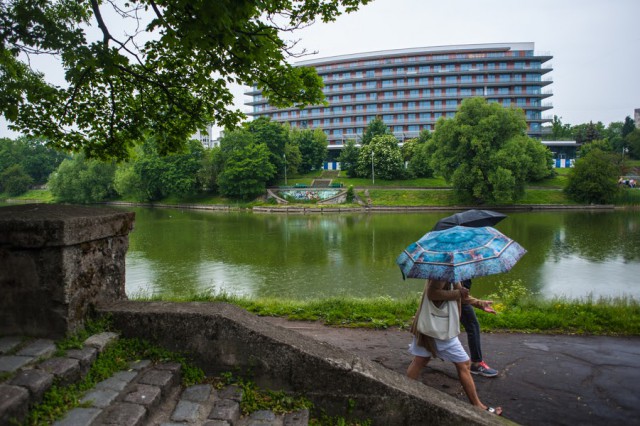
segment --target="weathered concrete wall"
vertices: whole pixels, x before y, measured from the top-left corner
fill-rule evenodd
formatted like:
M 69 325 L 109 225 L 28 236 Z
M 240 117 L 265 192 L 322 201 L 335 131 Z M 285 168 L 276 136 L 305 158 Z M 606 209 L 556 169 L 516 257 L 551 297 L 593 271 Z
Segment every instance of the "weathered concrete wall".
M 134 213 L 105 208 L 65 205 L 28 204 L 0 208 L 0 334 L 14 335 L 18 334 L 39 337 L 61 337 L 83 325 L 88 314 L 99 301 L 126 299 L 125 286 L 125 257 L 128 246 L 128 235 L 134 224 Z
M 99 305 L 98 314 L 108 314 L 113 318 L 115 327 L 125 336 L 146 339 L 170 350 L 183 352 L 208 374 L 239 370 L 251 373 L 251 377 L 260 385 L 273 389 L 286 389 L 304 394 L 330 415 L 347 415 L 349 400 L 355 401 L 354 418 L 371 419 L 375 425 L 463 425 L 512 424 L 507 420 L 481 412 L 470 405 L 348 352 L 297 333 L 268 323 L 238 307 L 222 303 L 195 303 L 143 302 L 122 301 Z

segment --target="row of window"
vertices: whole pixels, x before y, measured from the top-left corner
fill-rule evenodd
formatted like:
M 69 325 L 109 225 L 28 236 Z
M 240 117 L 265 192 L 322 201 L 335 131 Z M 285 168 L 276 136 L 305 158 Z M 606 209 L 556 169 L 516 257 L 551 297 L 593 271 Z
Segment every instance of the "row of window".
M 460 88 L 454 87 L 430 89 L 413 89 L 405 90 L 385 91 L 379 94 L 375 92 L 348 94 L 344 90 L 340 90 L 341 95 L 330 95 L 331 90 L 326 90 L 327 100 L 334 101 L 367 100 L 389 98 L 419 97 L 460 96 L 464 97 L 473 96 L 485 96 L 495 94 L 505 95 L 512 94 L 541 94 L 541 86 L 532 86 L 487 87 L 465 88 Z M 253 97 L 253 102 L 259 102 L 265 100 L 261 94 Z M 383 85 L 383 88 L 395 88 L 398 86 L 388 85 Z
M 541 76 L 537 74 L 516 74 L 512 75 L 506 74 L 491 74 L 489 75 L 480 75 L 474 76 L 470 75 L 439 77 L 428 77 L 397 79 L 389 79 L 378 81 L 373 81 L 350 83 L 327 85 L 324 89 L 325 93 L 335 91 L 346 91 L 362 89 L 369 89 L 383 87 L 413 87 L 419 85 L 445 85 L 458 84 L 489 83 L 502 82 L 506 83 L 519 82 L 541 82 Z
M 451 64 L 443 65 L 430 65 L 407 67 L 385 68 L 360 71 L 351 71 L 338 73 L 322 74 L 321 76 L 324 81 L 345 80 L 364 78 L 373 78 L 381 76 L 401 76 L 428 73 L 476 71 L 507 70 L 518 70 L 541 69 L 541 62 L 534 62 L 528 63 L 522 62 L 508 63 L 505 62 L 501 63 L 486 63 L 488 64 L 476 63 Z M 320 71 L 318 66 L 316 69 Z
M 352 62 L 322 65 L 315 66 L 320 71 L 329 70 L 339 68 L 351 68 L 365 66 L 374 66 L 392 64 L 399 64 L 417 62 L 452 60 L 477 59 L 495 58 L 534 57 L 534 51 L 502 51 L 500 52 L 486 52 L 464 53 L 450 53 L 434 54 L 415 56 L 407 56 L 391 58 L 385 58 L 365 60 L 360 60 Z
M 432 112 L 410 113 L 385 114 L 381 116 L 382 120 L 387 124 L 394 123 L 408 123 L 420 120 L 436 121 L 441 117 L 453 117 L 456 111 L 454 109 L 447 112 Z M 338 125 L 343 124 L 367 124 L 377 116 L 370 116 L 357 116 L 353 117 L 349 116 L 319 119 L 305 120 L 300 121 L 301 125 L 306 125 L 314 127 Z M 541 113 L 538 111 L 525 111 L 526 118 L 529 120 L 537 120 L 541 119 Z
M 416 125 L 392 125 L 388 127 L 394 135 L 401 138 L 415 137 L 420 131 L 425 130 L 433 131 L 436 125 L 432 124 L 418 124 Z M 361 137 L 365 130 L 362 126 L 357 128 L 353 128 L 335 129 L 331 130 L 327 129 L 323 129 L 323 132 L 331 139 L 335 140 L 336 138 L 340 139 L 352 137 L 357 140 Z M 542 128 L 540 123 L 531 123 L 529 127 L 529 132 L 539 132 Z
M 358 101 L 362 102 L 374 100 L 393 100 L 398 99 L 452 97 L 466 97 L 479 96 L 484 97 L 492 95 L 499 95 L 503 96 L 514 95 L 541 95 L 541 87 L 535 86 L 527 86 L 523 91 L 521 87 L 510 90 L 507 88 L 486 88 L 464 89 L 451 88 L 447 89 L 416 89 L 404 91 L 387 91 L 380 94 L 374 92 L 368 93 L 347 94 L 327 96 L 327 100 L 334 103 L 340 103 Z M 270 110 L 269 104 L 254 105 L 254 111 Z M 514 102 L 524 102 L 519 99 Z M 361 105 L 357 105 L 354 107 L 361 107 Z
M 320 115 L 341 114 L 365 111 L 391 110 L 389 109 L 402 110 L 408 110 L 432 108 L 439 108 L 443 106 L 457 106 L 462 102 L 457 99 L 449 99 L 447 100 L 427 100 L 403 102 L 388 102 L 368 104 L 346 105 L 320 108 L 316 107 L 299 110 L 285 111 L 274 112 L 274 117 L 278 118 L 301 117 Z M 512 100 L 508 98 L 499 100 L 494 98 L 489 98 L 488 102 L 499 102 L 503 105 L 508 106 L 514 105 L 518 107 L 538 107 L 542 104 L 539 98 L 524 98 L 520 97 Z M 265 112 L 270 110 L 268 103 L 267 105 L 256 105 L 253 109 L 254 113 Z M 345 95 L 338 99 L 331 99 L 334 103 L 352 100 Z M 391 95 L 387 98 L 394 99 L 400 99 L 404 96 L 395 96 Z M 502 92 L 490 93 L 493 94 L 502 94 Z

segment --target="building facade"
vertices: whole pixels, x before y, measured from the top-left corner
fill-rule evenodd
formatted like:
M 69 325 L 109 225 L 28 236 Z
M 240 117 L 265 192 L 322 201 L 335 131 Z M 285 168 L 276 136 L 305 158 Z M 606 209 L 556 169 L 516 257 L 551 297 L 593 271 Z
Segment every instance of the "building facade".
M 214 136 L 213 125 L 209 124 L 205 130 L 198 130 L 193 136 L 192 134 L 192 139 L 196 139 L 196 140 L 200 141 L 205 148 L 212 148 L 219 145 L 219 139 L 215 139 Z
M 544 65 L 552 56 L 534 51 L 534 43 L 496 43 L 390 50 L 338 56 L 299 62 L 295 65 L 314 67 L 324 82 L 324 94 L 329 105 L 282 109 L 272 107 L 256 86 L 244 94 L 253 98 L 247 103 L 254 110 L 248 114 L 255 118 L 266 116 L 275 121 L 302 128 L 320 128 L 328 135 L 329 149 L 340 149 L 347 140 L 359 141 L 368 123 L 379 116 L 400 141 L 415 137 L 423 130 L 433 130 L 438 119 L 453 116 L 465 98 L 482 97 L 507 107 L 517 107 L 524 111 L 530 137 L 542 137 L 542 123 L 551 122 L 551 117 L 543 116 L 543 112 L 552 108 L 551 104 L 543 101 L 552 95 L 549 86 L 553 81 L 544 75 L 552 71 L 552 67 Z

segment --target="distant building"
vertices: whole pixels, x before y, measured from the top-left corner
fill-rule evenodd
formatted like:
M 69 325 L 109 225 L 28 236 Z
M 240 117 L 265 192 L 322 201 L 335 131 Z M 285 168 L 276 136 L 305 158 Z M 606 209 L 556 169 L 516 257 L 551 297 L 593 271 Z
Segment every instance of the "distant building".
M 577 152 L 580 146 L 576 141 L 542 141 L 543 145 L 547 146 L 553 155 L 553 167 L 558 168 L 564 168 L 573 167 L 577 156 Z
M 636 128 L 640 128 L 640 108 L 636 108 L 634 111 L 634 119 Z
M 442 117 L 453 117 L 464 98 L 481 97 L 504 106 L 519 107 L 525 112 L 529 136 L 540 138 L 543 132 L 542 124 L 551 121 L 551 117 L 542 116 L 542 112 L 552 108 L 552 104 L 542 101 L 553 95 L 548 87 L 553 80 L 542 77 L 553 69 L 543 65 L 553 57 L 546 53 L 534 52 L 534 43 L 494 43 L 402 49 L 345 55 L 299 62 L 296 66 L 313 66 L 324 81 L 324 93 L 329 105 L 282 109 L 271 106 L 256 86 L 246 93 L 253 99 L 246 103 L 254 109 L 249 115 L 255 118 L 265 116 L 279 122 L 302 128 L 320 128 L 328 135 L 329 149 L 340 149 L 347 140 L 359 140 L 369 122 L 378 116 L 385 122 L 400 141 L 417 136 L 421 130 L 433 130 L 437 120 Z
M 219 145 L 219 139 L 214 139 L 213 134 L 213 125 L 209 124 L 206 129 L 207 130 L 201 131 L 197 131 L 192 137 L 192 138 L 200 141 L 205 148 L 211 148 Z

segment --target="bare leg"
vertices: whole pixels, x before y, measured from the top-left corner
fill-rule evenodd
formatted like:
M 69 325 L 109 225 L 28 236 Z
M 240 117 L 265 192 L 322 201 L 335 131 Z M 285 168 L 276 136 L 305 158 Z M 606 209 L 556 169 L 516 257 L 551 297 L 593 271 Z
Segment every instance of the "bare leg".
M 454 363 L 457 370 L 460 382 L 471 404 L 484 410 L 487 408 L 480 400 L 477 394 L 475 384 L 471 375 L 470 370 L 470 360 L 465 362 Z
M 407 376 L 413 380 L 417 380 L 423 367 L 427 365 L 431 358 L 419 357 L 421 356 L 415 356 L 407 370 Z

